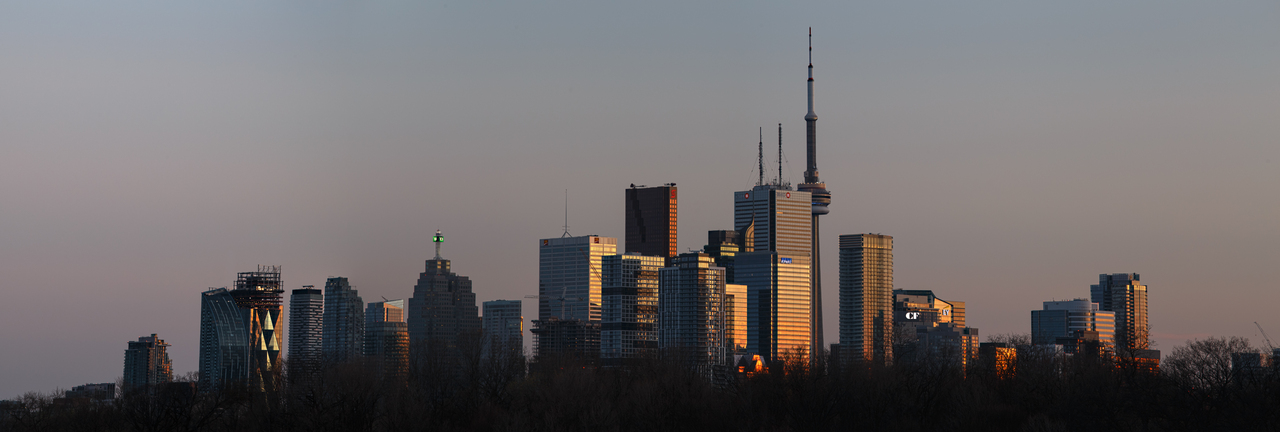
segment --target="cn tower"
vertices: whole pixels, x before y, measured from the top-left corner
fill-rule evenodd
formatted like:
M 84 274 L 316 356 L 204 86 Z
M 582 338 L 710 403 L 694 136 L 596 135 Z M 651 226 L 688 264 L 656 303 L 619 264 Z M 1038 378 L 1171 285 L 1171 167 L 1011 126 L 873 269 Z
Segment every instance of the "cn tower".
M 804 182 L 796 186 L 799 191 L 810 192 L 812 197 L 811 215 L 812 219 L 811 255 L 812 259 L 811 274 L 811 326 L 810 355 L 811 361 L 816 361 L 824 346 L 823 334 L 820 246 L 819 216 L 827 214 L 831 196 L 820 179 L 816 163 L 816 126 L 817 116 L 814 110 L 814 86 L 812 56 L 812 27 L 809 31 L 809 58 L 807 88 L 808 86 L 808 112 L 805 116 L 807 136 L 807 169 L 804 173 Z

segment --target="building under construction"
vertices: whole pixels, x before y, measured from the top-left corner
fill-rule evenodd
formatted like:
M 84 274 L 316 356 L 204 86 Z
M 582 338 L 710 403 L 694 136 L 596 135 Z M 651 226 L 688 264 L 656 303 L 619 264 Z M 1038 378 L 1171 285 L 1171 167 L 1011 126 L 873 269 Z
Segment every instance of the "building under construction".
M 223 288 L 213 288 L 202 293 L 200 363 L 200 387 L 206 391 L 236 385 L 247 385 L 249 389 L 257 391 L 273 391 L 278 390 L 280 357 L 283 336 L 278 330 L 282 330 L 282 287 L 279 266 L 258 266 L 258 271 L 238 273 L 234 291 Z

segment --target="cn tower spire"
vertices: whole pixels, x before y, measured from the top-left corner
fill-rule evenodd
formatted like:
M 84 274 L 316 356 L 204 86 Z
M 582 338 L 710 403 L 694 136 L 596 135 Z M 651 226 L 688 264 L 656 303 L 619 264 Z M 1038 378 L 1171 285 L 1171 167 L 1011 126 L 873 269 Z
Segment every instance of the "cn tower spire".
M 804 183 L 798 185 L 797 190 L 809 192 L 812 198 L 811 213 L 812 217 L 811 246 L 811 287 L 810 308 L 811 318 L 810 345 L 812 353 L 821 353 L 825 346 L 823 333 L 821 272 L 819 216 L 827 214 L 831 196 L 819 178 L 816 151 L 816 126 L 817 116 L 814 110 L 814 86 L 812 56 L 812 28 L 809 27 L 809 58 L 807 88 L 808 92 L 808 111 L 804 118 L 806 122 L 806 138 L 807 168 L 804 174 Z M 815 357 L 810 361 L 817 361 Z

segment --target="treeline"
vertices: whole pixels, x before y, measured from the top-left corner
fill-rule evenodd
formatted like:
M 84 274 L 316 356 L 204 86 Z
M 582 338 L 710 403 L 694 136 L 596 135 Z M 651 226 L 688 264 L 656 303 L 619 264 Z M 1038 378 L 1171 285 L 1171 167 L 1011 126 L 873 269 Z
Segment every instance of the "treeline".
M 794 354 L 755 375 L 731 373 L 713 380 L 681 358 L 657 356 L 614 368 L 601 368 L 579 359 L 550 359 L 527 365 L 521 355 L 414 356 L 406 375 L 388 375 L 359 362 L 334 365 L 304 379 L 289 378 L 281 391 L 262 393 L 238 387 L 200 393 L 191 385 L 166 386 L 131 392 L 111 402 L 79 404 L 55 403 L 53 395 L 28 394 L 6 409 L 0 427 L 4 431 L 766 431 L 930 431 L 953 430 L 1030 431 L 1243 431 L 1280 429 L 1280 375 L 1269 369 L 1231 368 L 1232 353 L 1256 352 L 1241 338 L 1210 338 L 1173 349 L 1157 373 L 1108 360 L 1082 360 L 1021 348 L 1009 374 L 977 361 L 963 369 L 952 364 L 922 361 L 877 368 L 811 366 Z

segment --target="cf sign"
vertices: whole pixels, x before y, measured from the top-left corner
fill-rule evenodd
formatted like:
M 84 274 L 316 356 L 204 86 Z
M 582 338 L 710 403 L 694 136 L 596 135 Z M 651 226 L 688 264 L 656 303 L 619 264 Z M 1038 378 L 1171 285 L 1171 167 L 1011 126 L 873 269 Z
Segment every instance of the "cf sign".
M 920 314 L 919 312 L 907 312 L 906 311 L 905 316 L 907 319 L 914 320 L 919 318 Z

